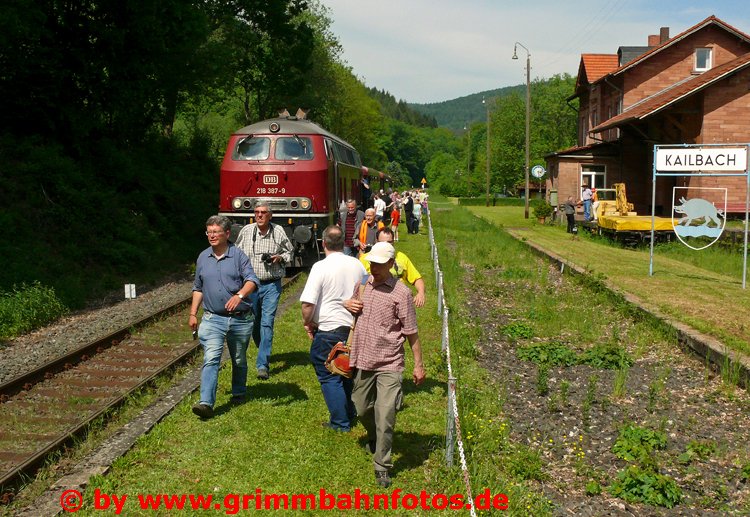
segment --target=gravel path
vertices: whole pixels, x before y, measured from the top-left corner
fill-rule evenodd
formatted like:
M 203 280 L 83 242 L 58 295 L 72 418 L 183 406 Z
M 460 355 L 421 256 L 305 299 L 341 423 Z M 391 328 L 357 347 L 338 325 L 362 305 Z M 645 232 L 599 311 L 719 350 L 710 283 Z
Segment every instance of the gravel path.
M 76 313 L 61 320 L 54 324 L 18 338 L 0 346 L 3 359 L 0 363 L 0 382 L 5 382 L 50 360 L 72 351 L 99 336 L 103 336 L 130 325 L 155 312 L 190 296 L 192 285 L 191 281 L 170 282 L 138 295 L 134 300 L 126 300 L 115 303 L 107 300 L 100 302 L 101 306 Z

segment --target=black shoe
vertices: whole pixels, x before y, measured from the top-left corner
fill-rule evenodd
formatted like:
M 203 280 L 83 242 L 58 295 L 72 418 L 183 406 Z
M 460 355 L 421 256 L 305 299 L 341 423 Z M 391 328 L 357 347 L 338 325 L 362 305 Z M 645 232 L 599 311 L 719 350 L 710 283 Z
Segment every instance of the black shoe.
M 391 479 L 389 475 L 388 471 L 381 471 L 375 470 L 375 474 L 376 482 L 380 487 L 384 488 L 388 488 L 391 484 Z
M 208 419 L 214 416 L 214 411 L 212 407 L 206 404 L 199 403 L 192 407 L 192 412 L 203 419 Z
M 269 378 L 269 373 L 267 369 L 263 368 L 259 368 L 258 370 L 257 368 L 257 379 L 264 380 L 268 380 Z
M 229 401 L 233 404 L 241 404 L 245 402 L 247 397 L 244 393 L 240 395 L 233 395 Z
M 370 454 L 374 454 L 376 450 L 376 442 L 375 440 L 371 440 L 366 443 L 365 448 Z

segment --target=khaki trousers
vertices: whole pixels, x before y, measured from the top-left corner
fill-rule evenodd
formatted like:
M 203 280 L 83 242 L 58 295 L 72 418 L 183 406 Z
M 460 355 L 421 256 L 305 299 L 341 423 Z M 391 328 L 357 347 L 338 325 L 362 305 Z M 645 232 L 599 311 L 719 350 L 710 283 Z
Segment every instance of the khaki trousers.
M 359 418 L 366 430 L 368 441 L 375 442 L 376 446 L 373 458 L 375 471 L 386 471 L 393 467 L 391 455 L 394 429 L 397 409 L 401 407 L 402 397 L 402 372 L 387 372 L 356 370 L 353 379 L 352 401 L 356 408 Z

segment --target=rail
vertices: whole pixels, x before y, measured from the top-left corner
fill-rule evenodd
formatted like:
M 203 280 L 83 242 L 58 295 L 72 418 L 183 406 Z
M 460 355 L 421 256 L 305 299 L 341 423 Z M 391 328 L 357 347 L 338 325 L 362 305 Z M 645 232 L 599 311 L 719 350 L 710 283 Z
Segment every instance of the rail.
M 131 336 L 132 329 L 143 327 L 166 314 L 171 314 L 190 303 L 187 298 L 102 338 L 98 338 L 74 351 L 0 385 L 2 400 L 0 410 L 0 493 L 17 484 L 24 476 L 28 476 L 54 452 L 58 450 L 86 431 L 92 423 L 109 415 L 132 395 L 168 371 L 188 361 L 201 347 L 193 340 L 161 346 L 145 345 L 139 338 Z M 283 288 L 297 280 L 298 274 L 283 281 Z

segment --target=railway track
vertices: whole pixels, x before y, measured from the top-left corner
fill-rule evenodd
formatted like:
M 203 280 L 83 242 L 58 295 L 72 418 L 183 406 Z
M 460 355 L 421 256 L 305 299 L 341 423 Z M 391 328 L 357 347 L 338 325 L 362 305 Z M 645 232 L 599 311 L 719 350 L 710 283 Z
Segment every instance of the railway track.
M 132 329 L 148 326 L 166 315 L 172 314 L 188 306 L 191 300 L 187 298 L 111 334 L 98 338 L 70 353 L 50 361 L 44 365 L 0 384 L 0 488 L 4 489 L 17 483 L 36 469 L 49 455 L 58 450 L 86 431 L 94 421 L 110 414 L 130 396 L 164 373 L 185 362 L 196 354 L 201 345 L 195 340 L 171 340 L 158 344 L 146 344 L 142 337 L 132 335 Z M 296 275 L 284 280 L 284 288 L 296 279 Z

